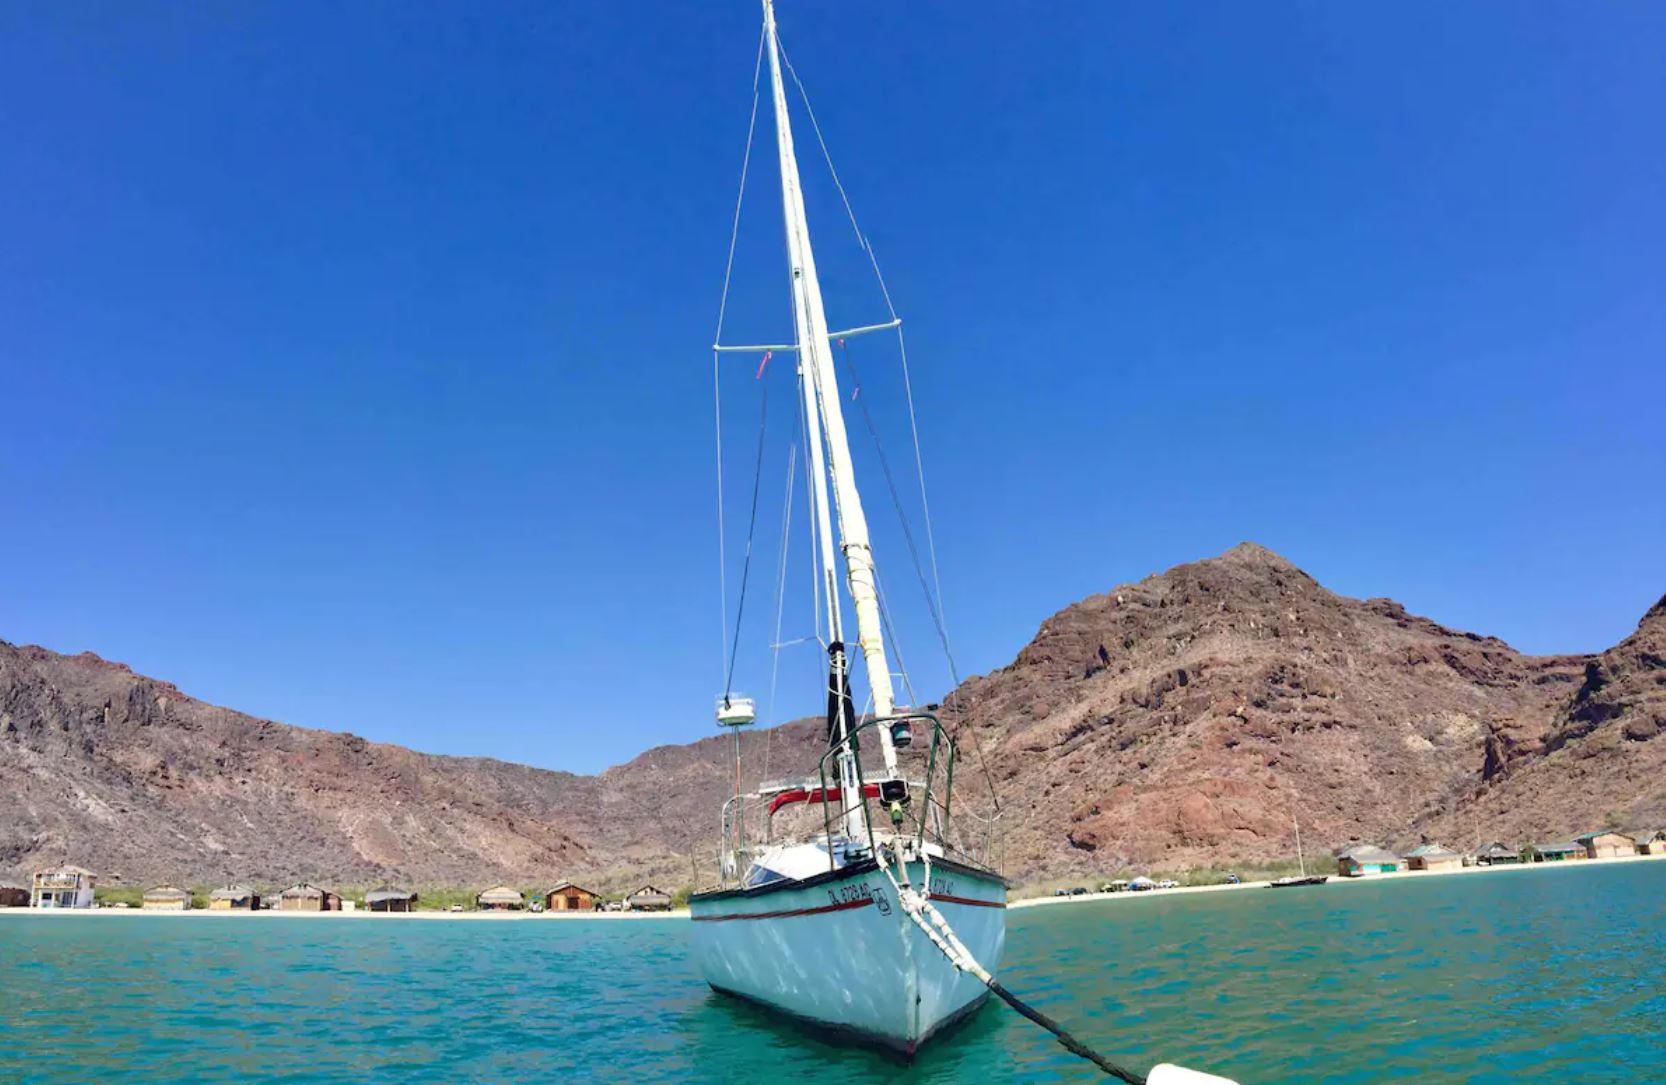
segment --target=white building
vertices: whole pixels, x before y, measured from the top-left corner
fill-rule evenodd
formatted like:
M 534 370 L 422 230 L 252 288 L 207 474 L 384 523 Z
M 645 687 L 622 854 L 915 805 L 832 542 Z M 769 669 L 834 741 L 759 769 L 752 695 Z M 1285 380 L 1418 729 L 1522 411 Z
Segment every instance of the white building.
M 36 908 L 89 908 L 93 907 L 96 876 L 91 872 L 74 866 L 67 866 L 51 871 L 37 872 L 33 875 L 29 907 Z

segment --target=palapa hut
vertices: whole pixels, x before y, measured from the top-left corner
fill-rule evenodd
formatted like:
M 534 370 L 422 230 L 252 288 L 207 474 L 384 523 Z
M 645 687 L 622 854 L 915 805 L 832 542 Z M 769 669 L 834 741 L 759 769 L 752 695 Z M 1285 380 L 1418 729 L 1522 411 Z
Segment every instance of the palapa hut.
M 1576 860 L 1585 858 L 1585 850 L 1582 845 L 1572 842 L 1532 844 L 1528 849 L 1529 858 L 1534 863 Z
M 1495 841 L 1480 849 L 1477 855 L 1477 862 L 1482 865 L 1493 865 L 1514 864 L 1520 862 L 1520 855 L 1518 850 L 1510 847 L 1503 843 Z
M 476 905 L 479 910 L 488 911 L 501 911 L 520 910 L 524 904 L 524 895 L 517 890 L 506 886 L 498 886 L 480 893 L 476 898 Z
M 29 903 L 32 908 L 91 908 L 93 904 L 97 878 L 92 872 L 73 866 L 66 866 L 53 870 L 37 872 L 33 875 Z
M 594 911 L 597 906 L 598 897 L 595 893 L 569 882 L 563 882 L 544 893 L 544 902 L 547 910 L 553 912 Z
M 1636 855 L 1636 844 L 1634 838 L 1627 834 L 1612 830 L 1604 830 L 1583 834 L 1575 839 L 1584 848 L 1587 858 L 1594 859 Z
M 141 906 L 142 910 L 175 911 L 187 910 L 191 907 L 192 897 L 188 891 L 169 885 L 151 888 L 143 894 Z
M 1634 838 L 1636 853 L 1642 855 L 1661 855 L 1666 854 L 1666 829 L 1662 829 L 1635 834 Z
M 394 912 L 403 913 L 415 911 L 418 897 L 416 892 L 383 885 L 366 893 L 365 900 L 367 909 L 372 912 Z
M 1464 860 L 1460 854 L 1439 844 L 1425 844 L 1411 850 L 1405 856 L 1409 869 L 1426 871 L 1460 869 Z
M 1357 845 L 1340 852 L 1337 857 L 1339 875 L 1352 877 L 1398 872 L 1403 866 L 1399 856 L 1383 848 L 1371 845 Z
M 339 894 L 305 883 L 301 883 L 283 890 L 280 896 L 279 911 L 301 911 L 308 912 L 341 911 L 341 898 Z
M 0 886 L 0 908 L 13 907 L 26 907 L 29 902 L 30 893 L 27 889 L 13 886 Z
M 208 910 L 243 910 L 254 911 L 260 909 L 260 896 L 247 886 L 238 884 L 232 884 L 213 890 L 209 895 Z
M 626 896 L 624 900 L 624 909 L 634 911 L 670 911 L 672 903 L 670 895 L 650 885 L 646 885 Z

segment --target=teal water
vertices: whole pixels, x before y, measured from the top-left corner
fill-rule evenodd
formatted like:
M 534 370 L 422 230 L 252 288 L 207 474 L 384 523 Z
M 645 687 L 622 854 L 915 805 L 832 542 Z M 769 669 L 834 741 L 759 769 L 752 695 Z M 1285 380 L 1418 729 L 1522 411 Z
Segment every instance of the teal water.
M 1095 1078 L 1033 1026 L 994 1004 L 906 1068 L 873 1054 L 836 1048 L 708 991 L 691 969 L 683 921 L 438 922 L 401 919 L 37 917 L 0 914 L 0 1082 L 31 1080 L 50 1065 L 55 1080 L 92 1081 L 113 1072 L 205 1082 L 333 1077 L 375 1082 L 524 1080 L 557 1073 L 579 1080 L 747 1081 L 808 1076 L 841 1082 L 1086 1081 Z M 1463 1082 L 1467 1083 L 1666 1082 L 1666 862 L 1501 872 L 1275 892 L 1260 890 L 1011 910 L 1006 983 L 1100 1048 L 1144 1069 L 1163 1057 L 1259 1083 Z

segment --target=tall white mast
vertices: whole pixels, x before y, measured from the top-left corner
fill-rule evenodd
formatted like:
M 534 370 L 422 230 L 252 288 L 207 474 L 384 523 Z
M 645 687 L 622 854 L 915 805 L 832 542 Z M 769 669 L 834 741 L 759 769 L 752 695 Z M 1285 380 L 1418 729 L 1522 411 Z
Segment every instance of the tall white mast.
M 840 538 L 860 644 L 875 714 L 884 717 L 894 712 L 894 693 L 883 639 L 874 563 L 865 515 L 856 486 L 835 371 L 826 316 L 810 240 L 783 79 L 772 0 L 763 0 L 775 115 L 788 254 L 795 308 L 799 371 L 804 384 L 812 460 L 823 564 L 829 587 L 830 633 L 838 640 L 837 593 L 831 590 L 836 572 L 822 471 L 831 475 Z M 887 775 L 897 775 L 896 754 L 888 728 L 878 727 Z M 816 432 L 818 415 L 826 450 L 825 469 Z M 847 810 L 860 807 L 859 797 L 847 793 Z

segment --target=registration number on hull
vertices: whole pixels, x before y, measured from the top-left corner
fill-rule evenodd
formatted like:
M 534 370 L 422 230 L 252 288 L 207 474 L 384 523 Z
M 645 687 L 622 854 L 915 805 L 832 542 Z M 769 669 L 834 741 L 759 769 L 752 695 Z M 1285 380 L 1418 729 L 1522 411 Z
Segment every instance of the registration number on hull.
M 882 915 L 890 915 L 891 906 L 886 895 L 882 890 L 876 892 L 866 880 L 859 883 L 830 887 L 827 891 L 831 904 L 838 906 L 846 906 L 866 901 L 872 903 Z

